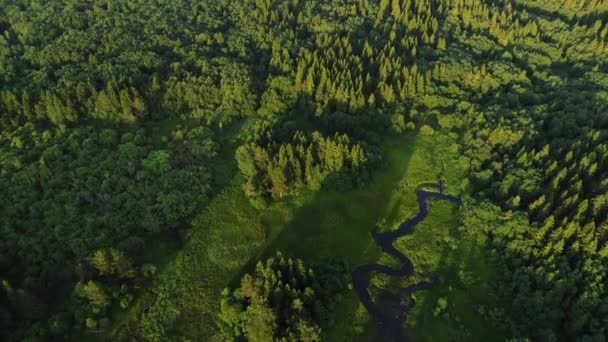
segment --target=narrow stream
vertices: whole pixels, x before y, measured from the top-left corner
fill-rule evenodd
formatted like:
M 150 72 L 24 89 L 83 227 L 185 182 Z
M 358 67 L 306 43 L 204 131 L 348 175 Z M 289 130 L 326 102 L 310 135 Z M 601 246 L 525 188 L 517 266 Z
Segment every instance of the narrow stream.
M 439 184 L 420 184 L 416 191 L 419 212 L 413 217 L 400 224 L 396 230 L 385 232 L 379 232 L 377 227 L 372 230 L 371 235 L 381 250 L 399 260 L 401 267 L 396 269 L 380 264 L 367 264 L 356 268 L 352 274 L 353 285 L 361 301 L 371 316 L 379 325 L 385 341 L 405 341 L 406 337 L 403 333 L 403 324 L 407 318 L 407 314 L 410 308 L 415 304 L 411 296 L 413 292 L 430 288 L 432 284 L 428 282 L 421 282 L 400 290 L 399 298 L 411 298 L 406 306 L 400 305 L 399 299 L 395 301 L 383 301 L 379 303 L 374 302 L 368 290 L 369 285 L 372 274 L 379 273 L 394 277 L 405 277 L 413 274 L 414 268 L 410 259 L 393 246 L 394 241 L 400 237 L 414 232 L 415 226 L 427 217 L 429 210 L 428 199 L 446 200 L 460 205 L 460 198 L 444 194 L 444 185 L 440 180 Z M 424 190 L 423 187 L 438 187 L 439 192 Z

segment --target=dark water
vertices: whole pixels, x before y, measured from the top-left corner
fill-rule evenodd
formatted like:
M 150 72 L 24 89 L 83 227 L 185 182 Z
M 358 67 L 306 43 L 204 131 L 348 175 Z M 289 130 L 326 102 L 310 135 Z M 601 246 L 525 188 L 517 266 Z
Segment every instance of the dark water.
M 401 267 L 396 269 L 380 264 L 368 264 L 358 267 L 352 274 L 353 285 L 361 301 L 371 316 L 379 325 L 385 341 L 406 341 L 402 327 L 407 317 L 408 310 L 415 304 L 410 295 L 416 291 L 430 288 L 432 284 L 428 282 L 422 282 L 400 290 L 399 297 L 393 301 L 387 300 L 378 303 L 373 301 L 368 289 L 371 275 L 375 273 L 379 273 L 394 277 L 405 277 L 413 274 L 414 268 L 410 259 L 395 248 L 392 243 L 398 238 L 414 232 L 415 226 L 426 218 L 429 212 L 428 199 L 446 200 L 460 205 L 460 199 L 443 193 L 444 189 L 443 182 L 438 184 L 422 184 L 418 187 L 416 192 L 419 211 L 417 215 L 399 225 L 397 229 L 392 231 L 381 233 L 375 227 L 371 235 L 382 251 L 396 258 L 401 263 Z M 439 188 L 439 192 L 423 190 L 422 187 L 431 187 Z M 400 305 L 400 298 L 410 298 L 407 305 Z

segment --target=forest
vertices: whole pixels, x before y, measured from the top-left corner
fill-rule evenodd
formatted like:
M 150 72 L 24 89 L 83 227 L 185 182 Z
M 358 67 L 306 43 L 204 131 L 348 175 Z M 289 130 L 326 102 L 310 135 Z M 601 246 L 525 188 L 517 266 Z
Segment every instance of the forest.
M 374 242 L 419 213 L 418 191 L 438 182 L 437 190 L 459 199 L 458 204 L 430 199 L 426 216 L 409 235 L 395 238 L 392 248 L 412 263 L 412 274 L 398 277 L 382 271 L 371 274 L 365 291 L 377 306 L 404 312 L 400 331 L 412 341 L 561 341 L 602 342 L 608 340 L 608 4 L 602 0 L 216 0 L 212 1 L 162 0 L 2 0 L 0 12 L 0 341 L 391 341 L 391 337 L 360 298 L 354 278 L 356 268 L 373 263 L 397 270 L 402 264 Z

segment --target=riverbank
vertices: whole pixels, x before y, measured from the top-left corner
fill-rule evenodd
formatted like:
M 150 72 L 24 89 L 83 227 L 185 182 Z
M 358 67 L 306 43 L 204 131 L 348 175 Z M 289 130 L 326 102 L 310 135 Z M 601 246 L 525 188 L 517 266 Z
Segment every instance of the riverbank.
M 394 243 L 399 237 L 414 233 L 415 227 L 426 218 L 429 212 L 428 200 L 433 199 L 445 200 L 453 203 L 460 204 L 459 198 L 443 193 L 444 187 L 442 180 L 436 185 L 439 192 L 424 190 L 423 187 L 429 187 L 429 184 L 423 184 L 417 188 L 416 195 L 419 211 L 417 215 L 402 223 L 394 231 L 380 232 L 375 227 L 371 233 L 373 239 L 383 252 L 396 258 L 400 264 L 399 269 L 376 263 L 359 266 L 352 274 L 353 285 L 362 303 L 372 317 L 380 327 L 385 341 L 405 341 L 402 331 L 402 326 L 406 319 L 409 308 L 413 305 L 414 301 L 410 298 L 412 293 L 419 290 L 427 289 L 433 284 L 429 282 L 419 282 L 401 290 L 398 298 L 394 301 L 374 301 L 368 290 L 372 274 L 379 273 L 392 277 L 408 277 L 414 273 L 414 267 L 410 259 L 394 247 Z M 402 305 L 403 297 L 407 298 L 407 304 Z

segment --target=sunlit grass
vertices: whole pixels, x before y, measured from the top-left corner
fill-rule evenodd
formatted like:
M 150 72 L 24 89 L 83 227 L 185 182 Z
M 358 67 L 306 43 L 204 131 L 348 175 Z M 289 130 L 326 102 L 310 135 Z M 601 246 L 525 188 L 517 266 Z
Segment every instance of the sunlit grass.
M 227 286 L 235 286 L 244 273 L 251 272 L 257 261 L 280 251 L 313 262 L 334 259 L 347 261 L 353 269 L 358 265 L 379 261 L 391 264 L 392 260 L 382 255 L 370 235 L 371 229 L 377 225 L 382 229 L 393 229 L 395 225 L 416 214 L 418 210 L 415 194 L 416 187 L 421 183 L 436 182 L 441 171 L 438 161 L 444 164 L 449 193 L 458 194 L 460 180 L 450 137 L 438 134 L 434 139 L 435 145 L 431 151 L 421 138 L 408 134 L 403 136 L 389 139 L 382 145 L 386 164 L 375 172 L 372 180 L 365 186 L 348 190 L 322 190 L 315 192 L 306 192 L 283 202 L 273 204 L 266 209 L 254 209 L 241 190 L 242 176 L 234 176 L 227 184 L 192 221 L 192 228 L 188 233 L 188 242 L 162 270 L 157 284 L 180 312 L 169 334 L 197 340 L 211 340 L 219 338 L 215 320 L 219 307 L 220 292 Z M 457 223 L 457 209 L 453 204 L 434 201 L 429 218 L 418 227 L 416 233 L 398 241 L 397 245 L 409 255 L 420 270 L 438 273 L 454 271 L 449 268 L 443 269 L 446 246 Z M 354 292 L 349 289 L 336 309 L 331 327 L 325 331 L 327 340 L 333 341 L 378 339 L 377 329 Z M 417 294 L 421 303 L 412 312 L 408 332 L 414 334 L 425 326 L 429 310 L 432 318 L 433 303 L 444 288 L 438 288 L 425 294 Z M 221 157 L 223 177 L 234 167 L 228 150 Z M 459 293 L 452 291 L 454 295 L 448 295 L 448 301 L 458 303 Z M 395 284 L 394 281 L 375 281 L 379 285 Z M 156 300 L 152 306 L 165 304 Z M 412 246 L 417 248 L 411 254 Z

